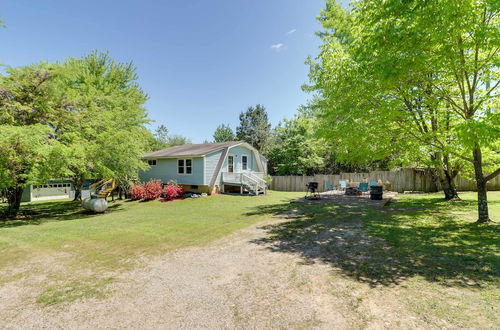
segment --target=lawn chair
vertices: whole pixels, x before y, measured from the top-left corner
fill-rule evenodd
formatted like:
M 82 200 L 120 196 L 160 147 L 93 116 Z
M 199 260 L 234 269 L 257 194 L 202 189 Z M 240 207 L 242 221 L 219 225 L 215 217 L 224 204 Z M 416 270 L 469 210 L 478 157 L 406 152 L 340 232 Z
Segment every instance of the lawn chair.
M 359 184 L 358 191 L 359 191 L 363 193 L 368 192 L 369 190 L 369 186 L 367 182 L 362 182 Z
M 346 181 L 344 180 L 340 180 L 339 183 L 339 188 L 340 190 L 344 190 L 345 191 L 347 187 L 348 186 Z
M 333 191 L 335 190 L 335 188 L 332 183 L 331 183 L 327 181 L 325 181 L 325 188 L 327 192 L 332 192 L 333 195 Z

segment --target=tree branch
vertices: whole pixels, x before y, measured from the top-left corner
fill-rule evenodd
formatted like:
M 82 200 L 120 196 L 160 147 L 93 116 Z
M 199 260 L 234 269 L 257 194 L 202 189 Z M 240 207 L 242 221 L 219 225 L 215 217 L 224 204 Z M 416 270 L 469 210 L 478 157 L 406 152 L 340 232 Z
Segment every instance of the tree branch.
M 499 168 L 484 178 L 486 182 L 494 178 L 498 175 L 500 174 L 500 168 Z
M 474 163 L 474 159 L 472 158 L 467 157 L 455 152 L 448 150 L 441 145 L 441 146 L 434 143 L 428 140 L 424 139 L 420 137 L 410 130 L 406 129 L 400 122 L 397 122 L 398 126 L 401 128 L 416 139 L 423 143 L 427 144 L 440 150 L 444 152 L 445 152 L 449 153 L 469 162 Z

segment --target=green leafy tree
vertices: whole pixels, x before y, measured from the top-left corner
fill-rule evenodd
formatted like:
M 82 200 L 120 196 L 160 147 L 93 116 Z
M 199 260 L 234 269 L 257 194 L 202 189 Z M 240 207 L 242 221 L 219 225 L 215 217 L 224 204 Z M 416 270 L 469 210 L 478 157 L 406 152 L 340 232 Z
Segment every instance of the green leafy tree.
M 265 153 L 265 148 L 271 133 L 271 125 L 269 122 L 266 110 L 262 105 L 259 104 L 254 107 L 249 107 L 246 111 L 241 113 L 239 117 L 240 123 L 236 130 L 236 135 L 237 139 L 248 143 L 260 151 Z
M 170 135 L 167 140 L 167 142 L 168 146 L 172 147 L 173 146 L 177 146 L 181 145 L 190 144 L 191 142 L 192 141 L 188 138 L 180 135 Z
M 0 77 L 0 141 L 0 189 L 5 189 L 9 205 L 8 214 L 14 214 L 18 212 L 23 189 L 28 184 L 38 182 L 51 176 L 58 175 L 61 167 L 60 158 L 53 155 L 57 145 L 55 138 L 58 128 L 53 124 L 59 120 L 64 120 L 66 113 L 62 96 L 55 87 L 53 82 L 58 73 L 57 66 L 44 64 L 16 68 L 7 68 L 6 75 Z
M 0 161 L 1 185 L 6 189 L 9 203 L 9 213 L 18 212 L 22 189 L 26 184 L 40 182 L 53 178 L 72 178 L 76 189 L 76 199 L 80 197 L 82 183 L 85 178 L 105 177 L 123 180 L 137 175 L 137 170 L 147 167 L 141 158 L 147 148 L 147 136 L 144 125 L 148 122 L 143 104 L 147 98 L 138 85 L 134 67 L 130 64 L 117 63 L 106 54 L 93 53 L 81 59 L 69 59 L 63 64 L 43 64 L 16 68 L 8 68 L 7 75 L 0 77 L 0 127 L 2 134 Z
M 315 120 L 299 112 L 293 119 L 286 119 L 275 128 L 273 133 L 273 143 L 269 148 L 267 154 L 271 173 L 278 175 L 313 175 L 322 171 L 326 165 L 326 160 L 327 151 L 326 142 L 322 139 L 318 139 L 315 135 Z
M 230 125 L 220 124 L 216 129 L 213 135 L 214 141 L 215 142 L 226 142 L 233 141 L 236 139 L 235 135 L 233 131 L 229 126 Z
M 155 129 L 153 133 L 149 132 L 145 133 L 146 134 L 146 138 L 148 141 L 147 143 L 148 147 L 148 151 L 155 151 L 163 149 L 168 147 L 169 146 L 168 141 L 168 128 L 164 125 L 162 124 Z
M 51 144 L 57 142 L 50 139 L 51 129 L 43 125 L 36 125 L 20 126 L 0 125 L 0 190 L 5 189 L 8 203 L 7 215 L 15 215 L 19 210 L 22 194 L 24 189 L 27 184 L 39 182 L 50 177 L 54 172 L 50 165 L 57 163 L 56 155 L 52 153 Z
M 436 5 L 414 1 L 403 4 L 396 1 L 361 1 L 355 4 L 354 10 L 350 14 L 330 0 L 321 18 L 326 31 L 321 33 L 324 43 L 317 63 L 311 62 L 311 73 L 312 89 L 321 92 L 323 110 L 321 116 L 323 122 L 333 128 L 328 133 L 332 134 L 349 131 L 349 135 L 340 135 L 344 147 L 359 144 L 358 153 L 345 153 L 346 158 L 357 158 L 359 154 L 382 154 L 384 150 L 398 153 L 402 161 L 423 163 L 435 168 L 447 197 L 456 195 L 453 180 L 460 170 L 468 167 L 464 140 L 457 134 L 463 118 L 450 104 L 451 95 L 460 96 L 458 87 L 453 95 L 449 82 L 456 74 L 446 69 L 444 58 L 449 55 L 449 49 L 439 55 L 445 42 L 455 43 L 463 35 L 475 34 L 473 25 L 457 34 L 450 34 L 452 30 L 442 31 L 435 23 L 452 20 L 454 27 L 463 16 L 449 17 L 444 4 Z M 498 140 L 493 138 L 495 129 L 491 126 L 496 121 L 485 107 L 478 119 L 491 127 L 482 132 L 491 137 L 485 145 L 490 151 Z M 473 10 L 465 15 L 472 21 L 481 22 L 481 11 L 488 17 L 493 18 L 485 2 L 476 2 L 480 10 Z M 488 49 L 493 59 L 498 49 L 490 46 L 495 39 L 491 33 L 478 35 L 485 49 L 477 48 L 479 52 Z M 372 128 L 365 134 L 356 134 L 364 130 L 354 130 L 355 125 Z M 476 48 L 472 47 L 464 52 L 473 60 Z M 491 73 L 493 61 L 481 67 Z M 484 197 L 479 192 L 479 205 L 484 208 Z M 484 221 L 484 212 L 479 211 L 479 220 Z M 449 1 L 450 8 L 460 8 Z M 483 100 L 490 99 L 486 90 Z M 448 69 L 452 68 L 452 62 L 448 61 Z M 477 77 L 486 76 L 476 71 Z M 434 43 L 428 41 L 435 39 L 441 41 Z M 491 32 L 483 23 L 483 28 Z M 493 165 L 492 176 L 496 172 Z
M 467 163 L 466 170 L 470 171 L 475 179 L 478 193 L 478 222 L 489 222 L 486 183 L 500 173 L 500 161 L 498 153 L 500 142 L 499 84 L 500 42 L 499 23 L 500 5 L 498 1 L 480 0 L 426 2 L 410 1 L 404 4 L 397 1 L 364 1 L 360 7 L 359 22 L 366 28 L 361 36 L 367 48 L 372 46 L 372 52 L 383 44 L 389 52 L 380 56 L 387 65 L 385 70 L 398 77 L 412 77 L 415 71 L 424 70 L 431 73 L 435 78 L 429 86 L 437 98 L 444 101 L 445 113 L 450 119 L 450 138 L 444 143 L 423 139 L 421 143 L 433 143 L 436 149 L 459 158 Z M 381 41 L 381 36 L 396 41 L 398 46 L 389 46 Z M 447 29 L 442 28 L 445 23 Z
M 145 133 L 144 125 L 148 122 L 143 104 L 148 99 L 137 83 L 136 68 L 131 64 L 116 62 L 105 53 L 94 52 L 80 59 L 69 58 L 64 64 L 65 74 L 59 81 L 59 85 L 65 92 L 68 109 L 72 120 L 61 123 L 58 139 L 66 148 L 65 153 L 67 164 L 67 171 L 66 175 L 72 178 L 75 188 L 75 199 L 81 199 L 81 188 L 85 178 L 113 178 L 123 181 L 133 178 L 137 175 L 137 170 L 147 167 L 140 159 L 147 149 L 148 137 Z
M 167 145 L 168 139 L 168 130 L 166 126 L 163 124 L 156 128 L 154 136 L 158 142 L 164 145 Z

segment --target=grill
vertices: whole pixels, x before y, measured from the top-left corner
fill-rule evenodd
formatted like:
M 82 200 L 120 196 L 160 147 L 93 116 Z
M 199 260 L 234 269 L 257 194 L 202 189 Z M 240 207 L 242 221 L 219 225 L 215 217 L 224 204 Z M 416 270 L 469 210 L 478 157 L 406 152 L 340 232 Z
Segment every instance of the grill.
M 308 182 L 306 186 L 307 188 L 307 192 L 305 198 L 310 199 L 319 199 L 320 197 L 319 193 L 317 192 L 318 188 L 318 182 Z
M 316 191 L 318 188 L 318 182 L 310 182 L 306 185 L 308 189 L 308 190 L 312 191 Z

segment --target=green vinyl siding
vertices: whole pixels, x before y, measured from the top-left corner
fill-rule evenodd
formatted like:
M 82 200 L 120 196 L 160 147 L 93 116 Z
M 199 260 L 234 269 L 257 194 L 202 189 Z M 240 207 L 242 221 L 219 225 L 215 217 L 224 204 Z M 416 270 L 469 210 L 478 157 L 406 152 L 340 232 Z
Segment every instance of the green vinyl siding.
M 192 174 L 177 174 L 177 158 L 159 159 L 158 158 L 155 166 L 151 166 L 148 170 L 139 172 L 139 178 L 142 182 L 146 182 L 152 179 L 156 179 L 160 180 L 164 183 L 173 180 L 180 184 L 195 185 L 204 185 L 204 157 L 198 157 L 194 158 L 187 158 L 192 160 Z M 186 158 L 178 158 L 182 159 Z
M 221 156 L 224 150 L 220 150 L 215 152 L 207 154 L 205 157 L 205 180 L 204 184 L 209 185 L 213 175 Z M 216 185 L 220 180 L 218 177 L 216 181 Z
M 175 180 L 178 184 L 195 185 L 209 185 L 213 175 L 221 156 L 224 152 L 224 148 L 210 153 L 202 157 L 188 158 L 192 160 L 192 174 L 177 174 L 177 160 L 180 158 L 160 158 L 156 159 L 156 165 L 152 166 L 148 170 L 139 172 L 139 178 L 142 182 L 146 182 L 152 179 L 158 179 L 165 183 L 171 180 Z M 243 145 L 230 147 L 228 151 L 228 155 L 234 155 L 234 172 L 242 172 L 242 156 L 247 155 L 247 171 L 260 172 L 258 165 L 258 161 L 255 157 L 254 152 L 250 149 Z M 227 172 L 227 155 L 220 170 L 223 172 Z M 214 184 L 220 184 L 221 177 L 219 172 Z
M 237 146 L 229 148 L 228 155 L 234 155 L 234 172 L 242 172 L 242 156 L 244 155 L 248 156 L 247 171 L 260 172 L 255 156 L 252 150 L 247 148 L 244 146 Z M 227 172 L 227 155 L 221 169 L 222 172 Z M 220 182 L 220 178 L 218 178 L 216 182 Z

